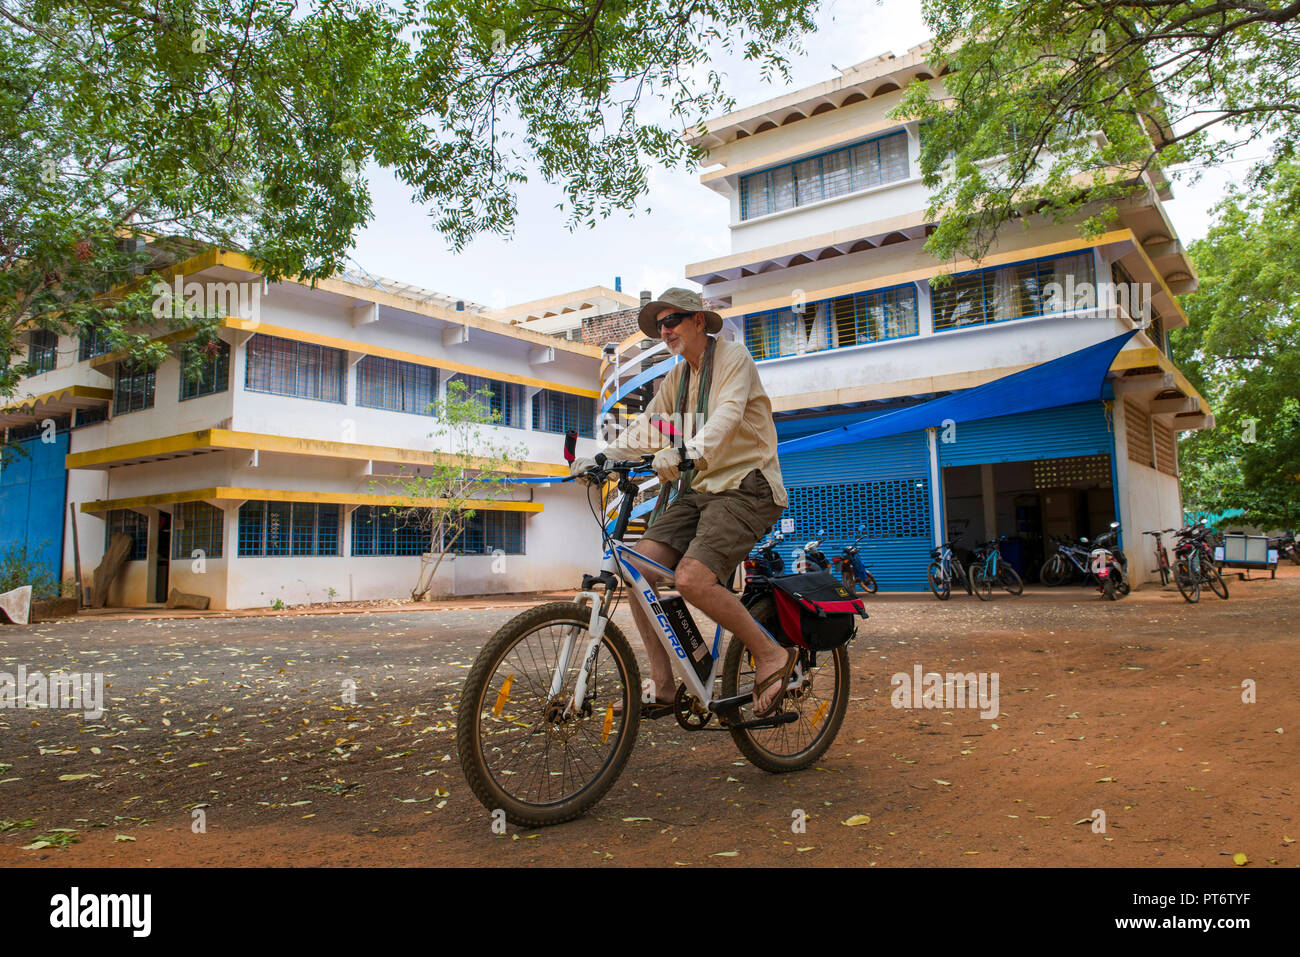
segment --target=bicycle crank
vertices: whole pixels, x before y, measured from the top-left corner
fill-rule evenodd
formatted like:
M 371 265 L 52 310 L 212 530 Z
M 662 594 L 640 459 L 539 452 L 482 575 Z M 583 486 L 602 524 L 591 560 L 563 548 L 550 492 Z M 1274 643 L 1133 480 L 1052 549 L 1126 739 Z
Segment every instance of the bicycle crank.
M 692 731 L 701 730 L 708 724 L 712 717 L 712 712 L 707 709 L 697 697 L 687 691 L 685 684 L 679 684 L 674 701 L 674 716 L 680 726 L 684 729 Z

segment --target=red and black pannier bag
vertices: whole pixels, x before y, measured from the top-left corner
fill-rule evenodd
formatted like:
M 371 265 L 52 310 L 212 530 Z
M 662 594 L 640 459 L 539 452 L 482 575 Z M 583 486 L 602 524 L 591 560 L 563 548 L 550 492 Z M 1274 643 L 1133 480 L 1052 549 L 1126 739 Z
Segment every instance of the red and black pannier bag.
M 812 651 L 829 651 L 847 643 L 855 635 L 854 614 L 867 618 L 863 602 L 856 598 L 828 571 L 817 570 L 804 573 L 771 578 L 779 622 L 786 636 L 794 643 Z

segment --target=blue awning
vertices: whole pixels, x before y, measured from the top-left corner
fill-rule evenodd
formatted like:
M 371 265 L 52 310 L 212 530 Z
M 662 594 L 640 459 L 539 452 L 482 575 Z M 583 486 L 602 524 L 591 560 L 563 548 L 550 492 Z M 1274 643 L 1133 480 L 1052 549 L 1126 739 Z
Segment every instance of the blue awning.
M 1062 357 L 972 388 L 920 404 L 830 430 L 788 440 L 778 445 L 778 453 L 806 451 L 941 426 L 947 421 L 965 422 L 1101 399 L 1107 373 L 1117 354 L 1134 334 L 1134 330 Z

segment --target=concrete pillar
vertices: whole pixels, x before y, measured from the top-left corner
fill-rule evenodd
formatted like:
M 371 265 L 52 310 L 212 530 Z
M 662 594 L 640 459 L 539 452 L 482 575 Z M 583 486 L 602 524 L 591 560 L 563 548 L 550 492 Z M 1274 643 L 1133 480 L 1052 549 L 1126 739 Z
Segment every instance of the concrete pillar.
M 943 531 L 943 501 L 942 478 L 937 452 L 937 428 L 926 429 L 929 460 L 932 527 L 932 540 L 935 547 L 941 546 L 944 540 Z
M 993 474 L 993 464 L 985 463 L 980 465 L 981 475 L 983 513 L 986 539 L 991 540 L 997 537 L 995 488 Z

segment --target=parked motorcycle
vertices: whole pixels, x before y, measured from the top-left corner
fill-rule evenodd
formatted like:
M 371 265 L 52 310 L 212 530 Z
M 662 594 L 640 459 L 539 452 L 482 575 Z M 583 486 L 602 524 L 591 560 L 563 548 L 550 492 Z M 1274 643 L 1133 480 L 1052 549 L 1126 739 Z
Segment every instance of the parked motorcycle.
M 1120 526 L 1118 522 L 1111 522 L 1109 531 L 1095 538 L 1091 544 L 1089 555 L 1089 571 L 1096 580 L 1103 598 L 1112 601 L 1129 594 L 1131 587 L 1127 578 L 1127 561 L 1122 551 L 1115 546 Z M 1080 540 L 1087 544 L 1087 539 Z
M 841 567 L 841 581 L 851 593 L 856 593 L 856 589 L 860 588 L 868 594 L 875 594 L 878 587 L 876 581 L 861 558 L 859 544 L 866 531 L 866 525 L 858 525 L 859 534 L 853 543 L 844 547 L 840 556 L 832 560 Z

